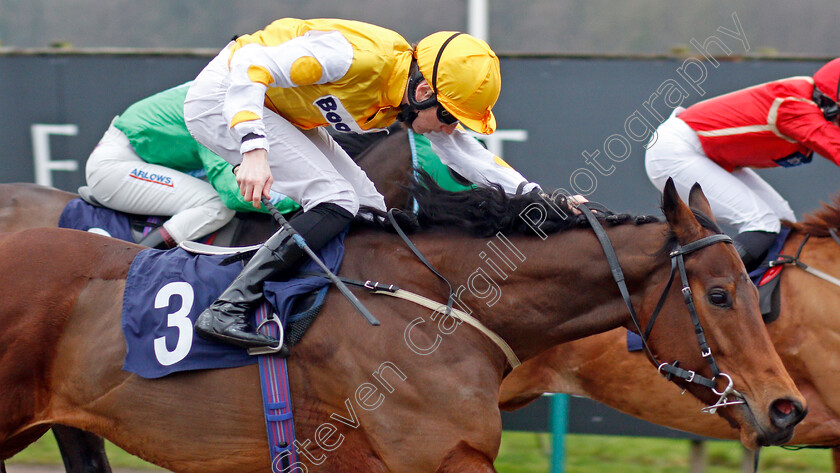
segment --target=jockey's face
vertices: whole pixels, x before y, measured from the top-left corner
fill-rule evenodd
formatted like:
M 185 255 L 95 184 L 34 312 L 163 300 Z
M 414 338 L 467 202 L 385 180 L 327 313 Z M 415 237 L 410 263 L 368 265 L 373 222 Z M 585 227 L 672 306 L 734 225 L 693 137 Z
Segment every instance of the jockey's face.
M 437 111 L 437 106 L 421 110 L 418 114 L 417 118 L 413 121 L 412 126 L 413 131 L 420 134 L 428 132 L 445 132 L 447 135 L 452 134 L 457 126 L 457 122 L 452 124 L 446 124 L 441 122 L 438 118 Z
M 447 134 L 452 134 L 457 126 L 457 123 L 447 124 L 440 121 L 437 111 L 439 106 L 437 105 L 432 107 L 419 111 L 417 118 L 413 121 L 412 126 L 413 131 L 420 134 L 428 132 L 443 132 Z M 431 88 L 426 81 L 422 81 L 417 87 L 415 96 L 418 101 L 422 101 L 429 98 L 433 95 Z

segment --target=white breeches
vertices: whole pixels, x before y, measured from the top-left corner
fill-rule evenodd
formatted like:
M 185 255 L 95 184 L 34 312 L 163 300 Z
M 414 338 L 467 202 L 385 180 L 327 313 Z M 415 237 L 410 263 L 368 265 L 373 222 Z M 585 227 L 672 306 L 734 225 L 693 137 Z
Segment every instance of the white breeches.
M 233 218 L 235 212 L 224 205 L 215 189 L 207 182 L 164 166 L 146 163 L 136 153 L 123 132 L 111 125 L 89 157 L 86 166 L 86 179 L 93 196 L 104 205 L 119 211 L 144 215 L 172 216 L 162 225 L 177 243 L 206 235 L 222 227 Z
M 287 195 L 298 203 L 307 211 L 319 204 L 329 202 L 340 206 L 354 215 L 358 212 L 359 206 L 363 205 L 385 210 L 384 199 L 364 172 L 330 136 L 323 128 L 301 130 L 284 118 L 268 109 L 263 109 L 263 115 L 269 147 L 268 160 L 274 180 L 272 190 Z M 225 49 L 198 76 L 189 90 L 185 104 L 185 116 L 188 129 L 198 141 L 233 165 L 241 163 L 240 142 L 229 133 L 229 126 L 221 113 L 229 82 L 227 60 L 230 53 Z
M 780 219 L 795 221 L 795 215 L 787 201 L 751 169 L 743 168 L 730 173 L 707 157 L 695 132 L 674 114 L 657 128 L 655 143 L 646 151 L 645 164 L 647 175 L 656 188 L 662 191 L 668 178 L 672 177 L 681 197 L 686 200 L 693 183 L 698 182 L 710 203 L 713 214 L 719 222 L 735 227 L 739 233 L 749 231 L 780 232 Z

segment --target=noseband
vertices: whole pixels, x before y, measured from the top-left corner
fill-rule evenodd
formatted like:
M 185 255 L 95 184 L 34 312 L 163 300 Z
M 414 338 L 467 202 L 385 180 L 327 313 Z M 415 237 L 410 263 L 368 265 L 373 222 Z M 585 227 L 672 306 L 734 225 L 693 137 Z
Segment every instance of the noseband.
M 684 256 L 716 243 L 732 243 L 732 239 L 724 234 L 714 234 L 682 246 L 678 244 L 669 254 L 671 261 L 671 269 L 668 282 L 652 314 L 646 330 L 642 332 L 639 319 L 634 309 L 616 253 L 603 227 L 585 203 L 578 206 L 587 219 L 600 242 L 610 266 L 613 277 L 629 310 L 631 318 L 642 338 L 643 346 L 648 357 L 658 368 L 659 372 L 669 380 L 680 378 L 687 382 L 701 385 L 710 389 L 720 397 L 716 403 L 701 410 L 713 414 L 720 407 L 744 403 L 743 396 L 733 388 L 733 383 L 730 376 L 720 371 L 708 344 L 694 303 L 685 268 Z M 702 357 L 708 362 L 714 377 L 710 379 L 690 370 L 685 370 L 679 367 L 679 360 L 672 363 L 659 362 L 646 341 L 663 306 L 678 270 L 683 287 L 681 291 L 694 327 Z M 728 385 L 722 392 L 716 391 L 716 381 L 718 377 L 726 378 Z M 731 393 L 738 399 L 731 401 L 727 400 Z

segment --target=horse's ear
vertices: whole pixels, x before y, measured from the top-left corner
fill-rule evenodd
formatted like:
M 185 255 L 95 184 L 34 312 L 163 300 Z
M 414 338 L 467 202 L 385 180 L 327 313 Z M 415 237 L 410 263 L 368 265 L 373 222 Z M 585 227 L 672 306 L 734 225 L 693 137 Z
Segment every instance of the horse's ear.
M 693 214 L 691 210 L 682 200 L 679 196 L 672 178 L 667 179 L 663 192 L 663 199 L 662 208 L 666 218 L 671 228 L 681 243 L 692 241 L 698 238 L 702 235 L 702 227 Z
M 699 183 L 695 183 L 692 187 L 689 194 L 689 207 L 704 214 L 717 224 L 712 213 L 710 205 Z

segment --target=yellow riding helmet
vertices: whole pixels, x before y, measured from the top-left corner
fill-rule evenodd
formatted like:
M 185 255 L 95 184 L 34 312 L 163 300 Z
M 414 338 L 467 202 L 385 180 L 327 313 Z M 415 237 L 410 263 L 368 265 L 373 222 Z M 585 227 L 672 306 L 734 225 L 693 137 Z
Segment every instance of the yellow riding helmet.
M 415 55 L 420 72 L 431 86 L 437 97 L 437 101 L 463 125 L 477 132 L 484 134 L 494 133 L 496 126 L 496 120 L 491 110 L 500 95 L 501 83 L 499 59 L 486 42 L 467 34 L 449 31 L 435 33 L 422 39 L 416 47 Z

